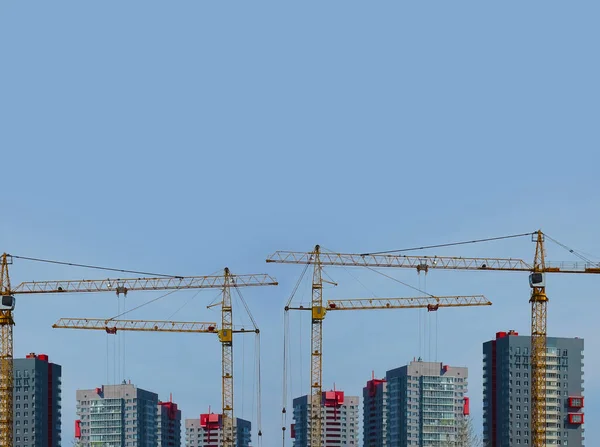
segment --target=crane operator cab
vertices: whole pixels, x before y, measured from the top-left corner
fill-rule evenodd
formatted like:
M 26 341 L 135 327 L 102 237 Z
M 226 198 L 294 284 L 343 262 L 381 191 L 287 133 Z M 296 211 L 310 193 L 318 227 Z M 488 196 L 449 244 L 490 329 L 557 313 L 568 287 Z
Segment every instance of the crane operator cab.
M 545 277 L 544 273 L 540 272 L 534 272 L 530 274 L 529 279 L 529 283 L 531 288 L 538 287 L 545 287 Z
M 0 310 L 14 310 L 15 306 L 15 300 L 14 296 L 10 295 L 2 295 L 1 298 L 0 306 Z

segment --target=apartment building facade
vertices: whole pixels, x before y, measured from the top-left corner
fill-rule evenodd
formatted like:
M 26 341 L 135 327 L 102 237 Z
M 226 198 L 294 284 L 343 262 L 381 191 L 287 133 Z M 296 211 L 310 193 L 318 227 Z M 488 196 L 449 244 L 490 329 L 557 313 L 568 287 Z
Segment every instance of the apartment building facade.
M 363 443 L 364 447 L 386 447 L 387 431 L 387 383 L 385 379 L 377 379 L 373 376 L 367 383 L 363 390 Z
M 200 418 L 185 420 L 185 435 L 187 447 L 222 447 L 223 443 L 222 418 L 221 414 L 208 413 L 200 415 Z M 251 422 L 240 418 L 234 418 L 234 425 L 235 447 L 250 447 L 251 439 Z
M 181 443 L 181 410 L 179 410 L 178 405 L 172 401 L 172 395 L 168 402 L 158 401 L 157 424 L 157 431 L 158 447 L 180 447 Z
M 345 396 L 343 391 L 336 390 L 322 392 L 321 409 L 321 419 L 324 447 L 359 446 L 359 412 L 360 398 L 356 396 Z M 311 427 L 310 416 L 311 407 L 310 396 L 304 395 L 293 400 L 293 418 L 294 422 L 291 426 L 291 435 L 294 447 L 310 447 L 309 432 Z
M 106 385 L 93 389 L 76 391 L 78 421 L 75 422 L 75 435 L 80 446 L 87 447 L 102 445 L 104 447 L 155 447 L 158 443 L 158 394 L 139 388 L 130 383 L 118 385 Z
M 469 399 L 466 395 L 468 388 L 468 369 L 464 367 L 453 367 L 436 362 L 426 362 L 415 360 L 404 366 L 386 372 L 387 398 L 385 402 L 387 419 L 386 443 L 387 447 L 402 447 L 409 446 L 432 447 L 453 446 L 458 444 L 461 434 L 461 429 L 464 425 L 465 417 L 469 415 L 470 409 Z
M 13 439 L 15 447 L 61 447 L 61 417 L 62 407 L 61 403 L 62 369 L 60 365 L 50 362 L 48 355 L 31 353 L 23 359 L 14 359 L 13 364 L 14 377 L 13 420 Z
M 531 386 L 531 336 L 521 336 L 515 331 L 497 332 L 495 339 L 483 343 L 483 353 L 484 369 L 483 373 L 484 389 L 483 393 L 484 427 L 484 445 L 491 447 L 499 447 L 528 446 L 531 441 L 531 428 L 530 424 L 531 404 L 530 392 Z M 547 445 L 582 447 L 584 443 L 584 401 L 583 392 L 584 340 L 579 338 L 565 338 L 547 337 L 546 368 L 546 435 Z

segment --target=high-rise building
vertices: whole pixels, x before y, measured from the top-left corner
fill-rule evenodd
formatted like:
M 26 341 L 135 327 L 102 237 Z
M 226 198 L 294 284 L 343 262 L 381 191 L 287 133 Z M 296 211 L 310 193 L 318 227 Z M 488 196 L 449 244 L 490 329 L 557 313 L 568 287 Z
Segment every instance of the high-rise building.
M 49 362 L 48 356 L 43 354 L 38 355 L 31 353 L 24 359 L 14 359 L 13 363 L 14 377 L 14 398 L 13 402 L 14 416 L 14 428 L 13 435 L 15 447 L 57 447 L 61 445 L 61 379 L 62 369 L 60 365 Z
M 155 393 L 138 388 L 130 383 L 118 385 L 106 385 L 93 389 L 76 391 L 78 421 L 75 425 L 75 431 L 81 447 L 88 447 L 94 445 L 101 445 L 105 447 L 155 447 L 158 442 L 157 412 L 158 402 L 158 397 Z
M 364 447 L 386 447 L 387 418 L 386 412 L 387 406 L 387 383 L 385 379 L 375 379 L 374 374 L 372 379 L 367 382 L 367 386 L 363 388 L 363 427 Z
M 178 405 L 172 401 L 172 395 L 170 401 L 166 402 L 159 401 L 158 406 L 158 414 L 157 427 L 158 431 L 157 435 L 158 441 L 158 447 L 180 447 L 181 443 L 181 410 L 178 409 Z
M 469 414 L 469 399 L 466 395 L 468 388 L 468 370 L 464 367 L 453 367 L 436 362 L 425 362 L 418 360 L 406 365 L 386 372 L 387 394 L 386 408 L 387 420 L 386 446 L 391 447 L 418 446 L 423 447 L 455 445 L 463 434 L 461 431 L 465 421 L 465 416 Z
M 220 414 L 209 413 L 201 415 L 199 419 L 185 419 L 186 439 L 186 447 L 221 447 L 223 443 L 221 423 L 222 417 Z M 251 442 L 251 422 L 240 418 L 234 418 L 234 435 L 236 439 L 235 444 L 236 447 L 249 447 Z
M 518 335 L 515 331 L 497 332 L 496 339 L 483 343 L 484 373 L 483 377 L 484 385 L 483 400 L 484 420 L 484 445 L 492 447 L 504 447 L 530 444 L 531 434 L 530 426 L 531 402 L 530 394 L 531 382 L 530 354 L 531 337 Z M 546 433 L 547 445 L 563 445 L 571 447 L 580 447 L 584 445 L 583 353 L 584 339 L 547 337 L 546 370 Z
M 321 419 L 324 447 L 358 446 L 359 423 L 358 419 L 359 407 L 359 396 L 345 396 L 343 391 L 323 391 L 321 405 Z M 309 395 L 304 395 L 293 400 L 293 416 L 294 422 L 291 427 L 291 435 L 294 447 L 309 447 L 310 419 L 311 404 Z

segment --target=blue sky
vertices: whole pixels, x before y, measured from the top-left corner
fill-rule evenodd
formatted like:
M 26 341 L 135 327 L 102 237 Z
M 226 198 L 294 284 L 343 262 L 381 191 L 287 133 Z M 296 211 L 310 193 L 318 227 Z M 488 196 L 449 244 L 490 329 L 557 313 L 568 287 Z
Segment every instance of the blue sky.
M 262 332 L 263 446 L 280 445 L 283 307 L 302 268 L 264 263 L 266 256 L 278 249 L 309 250 L 317 243 L 333 251 L 362 252 L 525 232 L 539 228 L 572 247 L 600 256 L 597 189 L 599 92 L 597 2 L 308 2 L 248 2 L 235 4 L 203 1 L 132 1 L 124 2 L 2 2 L 0 9 L 0 140 L 3 188 L 0 248 L 13 254 L 184 275 L 207 275 L 228 266 L 236 273 L 269 272 L 278 278 L 281 286 L 243 291 Z M 111 317 L 118 312 L 116 297 L 82 296 L 21 297 L 16 311 L 15 356 L 41 351 L 63 366 L 63 445 L 71 444 L 76 388 L 93 388 L 113 377 L 115 340 L 103 334 L 50 329 L 59 317 Z M 530 331 L 527 274 L 432 272 L 426 280 L 407 270 L 393 273 L 397 278 L 436 294 L 486 294 L 495 304 L 486 309 L 447 310 L 437 316 L 439 361 L 471 368 L 470 392 L 477 427 L 481 426 L 481 344 L 500 330 Z M 358 395 L 373 369 L 378 376 L 419 354 L 417 311 L 330 314 L 325 322 L 324 383 Z M 170 391 L 188 418 L 220 405 L 220 348 L 209 336 L 127 334 L 125 377 L 167 399 Z M 549 335 L 585 337 L 587 421 L 594 421 L 598 414 L 600 356 L 591 346 L 598 342 L 595 314 L 598 278 L 573 275 L 549 278 Z M 207 291 L 190 300 L 193 294 L 177 293 L 129 315 L 133 318 L 215 320 L 219 311 L 204 308 L 215 296 Z M 330 270 L 339 287 L 325 290 L 328 297 L 411 295 L 414 291 L 369 272 Z M 291 314 L 292 394 L 307 391 L 309 318 Z M 236 342 L 237 415 L 253 418 L 253 339 Z M 12 266 L 12 281 L 106 277 L 106 273 L 18 261 Z M 441 250 L 437 254 L 533 257 L 534 245 L 526 239 Z M 600 444 L 600 431 L 590 423 L 586 425 L 587 445 Z M 566 251 L 549 245 L 549 260 L 573 260 Z M 126 298 L 130 308 L 156 296 L 141 293 Z

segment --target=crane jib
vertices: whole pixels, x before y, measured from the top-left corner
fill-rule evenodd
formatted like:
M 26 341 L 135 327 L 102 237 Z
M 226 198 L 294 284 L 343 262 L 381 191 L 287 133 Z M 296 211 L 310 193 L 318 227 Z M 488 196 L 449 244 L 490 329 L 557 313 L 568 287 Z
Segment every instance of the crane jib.
M 84 293 L 107 292 L 124 293 L 128 291 L 177 290 L 211 288 L 238 287 L 244 287 L 274 285 L 278 285 L 277 281 L 271 276 L 264 274 L 253 274 L 249 275 L 231 275 L 230 281 L 225 281 L 224 275 L 212 276 L 180 277 L 174 278 L 135 278 L 91 280 L 22 282 L 11 293 L 18 294 L 57 293 Z
M 521 259 L 505 258 L 480 258 L 458 257 L 428 256 L 380 255 L 369 255 L 338 253 L 320 253 L 319 263 L 324 266 L 343 266 L 389 268 L 413 268 L 423 272 L 432 269 L 463 270 L 476 270 L 530 272 L 535 270 L 533 265 Z M 600 274 L 600 264 L 584 262 L 547 262 L 543 271 L 550 273 L 593 273 Z M 277 251 L 267 259 L 267 263 L 303 264 L 315 264 L 315 259 L 311 252 Z

